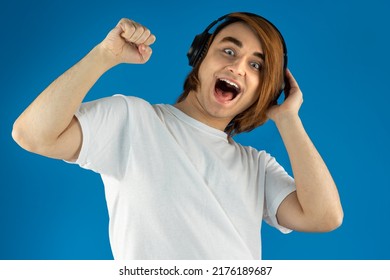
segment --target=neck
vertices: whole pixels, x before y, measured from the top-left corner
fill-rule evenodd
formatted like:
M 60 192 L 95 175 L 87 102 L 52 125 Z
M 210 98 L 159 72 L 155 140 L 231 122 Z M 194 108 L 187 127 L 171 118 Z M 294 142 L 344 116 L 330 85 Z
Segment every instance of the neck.
M 196 97 L 196 93 L 190 92 L 186 98 L 182 101 L 174 105 L 175 107 L 183 112 L 189 116 L 209 126 L 215 128 L 219 130 L 224 131 L 226 127 L 232 119 L 220 118 L 216 117 L 209 113 L 201 104 Z

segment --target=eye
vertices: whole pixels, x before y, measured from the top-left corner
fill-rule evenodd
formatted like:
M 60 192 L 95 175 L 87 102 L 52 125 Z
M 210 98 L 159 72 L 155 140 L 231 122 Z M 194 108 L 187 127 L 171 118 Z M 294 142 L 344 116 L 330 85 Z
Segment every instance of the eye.
M 257 70 L 261 70 L 262 66 L 262 64 L 257 62 L 251 62 L 250 64 L 253 68 Z
M 223 48 L 223 52 L 230 56 L 234 56 L 235 54 L 234 50 L 233 50 L 229 48 L 225 48 L 224 50 Z

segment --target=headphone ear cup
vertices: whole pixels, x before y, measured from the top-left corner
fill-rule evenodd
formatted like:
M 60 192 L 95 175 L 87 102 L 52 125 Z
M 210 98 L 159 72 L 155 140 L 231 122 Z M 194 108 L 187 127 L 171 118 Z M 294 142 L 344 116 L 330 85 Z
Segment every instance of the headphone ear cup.
M 275 101 L 274 99 L 273 104 L 277 104 L 277 100 L 278 100 L 282 92 L 284 92 L 284 100 L 286 100 L 286 99 L 289 95 L 290 89 L 290 85 L 287 81 L 286 77 L 284 75 L 284 80 L 283 82 L 280 90 L 276 96 Z
M 208 42 L 211 36 L 212 35 L 206 32 L 205 32 L 195 36 L 195 37 L 187 54 L 190 66 L 194 67 L 206 53 L 207 52 L 207 48 Z
M 285 97 L 285 99 L 288 98 L 290 92 L 291 86 L 289 82 L 288 82 L 286 77 L 284 77 L 283 89 Z

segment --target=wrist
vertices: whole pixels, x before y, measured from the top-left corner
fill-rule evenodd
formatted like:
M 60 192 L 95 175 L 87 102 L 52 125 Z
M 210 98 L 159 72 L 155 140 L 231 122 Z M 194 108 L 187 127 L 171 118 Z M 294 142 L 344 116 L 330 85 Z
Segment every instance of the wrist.
M 119 60 L 115 58 L 115 56 L 106 49 L 100 44 L 98 44 L 98 45 L 94 47 L 90 53 L 93 57 L 93 60 L 99 65 L 96 65 L 104 71 L 104 72 L 119 64 L 120 64 Z
M 287 113 L 287 112 L 283 114 L 279 114 L 274 120 L 275 123 L 278 129 L 281 130 L 290 128 L 298 126 L 302 126 L 302 123 L 300 118 L 298 114 L 296 113 Z

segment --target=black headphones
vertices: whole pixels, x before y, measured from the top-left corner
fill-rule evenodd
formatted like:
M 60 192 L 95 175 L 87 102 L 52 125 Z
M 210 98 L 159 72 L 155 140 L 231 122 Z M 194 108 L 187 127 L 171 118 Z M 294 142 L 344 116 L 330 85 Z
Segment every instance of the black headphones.
M 188 59 L 189 61 L 189 65 L 193 67 L 204 57 L 207 52 L 208 48 L 208 43 L 213 33 L 210 33 L 210 30 L 220 22 L 231 20 L 238 20 L 230 13 L 222 16 L 216 20 L 215 20 L 200 34 L 196 35 L 187 54 Z M 282 43 L 283 49 L 283 74 L 287 68 L 287 63 L 288 59 L 287 54 L 287 49 L 285 41 L 281 33 L 273 23 L 263 17 L 256 14 L 245 12 L 241 12 L 241 13 L 252 17 L 256 17 L 261 19 L 265 21 L 273 27 L 278 33 Z M 281 92 L 285 89 L 285 82 L 284 82 L 279 93 L 278 94 L 276 100 L 280 96 Z M 286 88 L 285 92 L 288 90 Z

